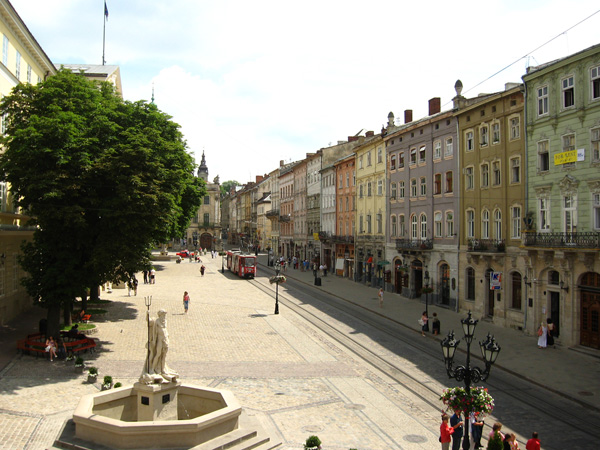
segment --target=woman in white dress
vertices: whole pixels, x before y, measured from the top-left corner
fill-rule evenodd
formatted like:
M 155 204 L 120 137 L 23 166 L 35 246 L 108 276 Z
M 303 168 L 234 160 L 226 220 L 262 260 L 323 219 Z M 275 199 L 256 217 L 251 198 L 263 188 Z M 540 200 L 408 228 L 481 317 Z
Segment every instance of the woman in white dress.
M 547 329 L 548 331 L 546 324 L 542 322 L 539 329 L 538 330 L 538 348 L 543 349 L 547 347 Z

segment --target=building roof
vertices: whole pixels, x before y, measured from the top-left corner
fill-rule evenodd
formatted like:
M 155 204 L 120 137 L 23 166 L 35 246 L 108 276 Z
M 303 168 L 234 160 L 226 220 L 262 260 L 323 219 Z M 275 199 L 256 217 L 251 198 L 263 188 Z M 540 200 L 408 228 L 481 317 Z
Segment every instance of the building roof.
M 122 96 L 122 89 L 120 73 L 120 69 L 118 65 L 101 65 L 79 64 L 58 64 L 54 64 L 58 70 L 62 67 L 70 70 L 74 73 L 82 75 L 89 78 L 104 81 L 108 81 L 114 84 L 118 93 Z

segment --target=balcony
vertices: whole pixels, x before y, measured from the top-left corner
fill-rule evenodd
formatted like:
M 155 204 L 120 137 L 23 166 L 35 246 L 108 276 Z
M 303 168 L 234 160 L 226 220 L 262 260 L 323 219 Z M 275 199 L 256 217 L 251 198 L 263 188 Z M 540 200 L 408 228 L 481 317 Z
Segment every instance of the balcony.
M 469 239 L 467 251 L 470 252 L 495 253 L 498 252 L 505 252 L 505 240 L 481 239 Z
M 291 218 L 291 216 L 289 215 L 281 215 L 283 216 L 279 216 L 279 221 L 282 222 L 290 222 Z
M 430 239 L 420 240 L 400 239 L 396 239 L 396 250 L 402 251 L 403 250 L 429 250 L 433 249 L 433 241 Z
M 576 248 L 589 249 L 600 249 L 600 232 L 573 232 L 553 233 L 531 232 L 524 232 L 522 242 L 525 247 L 556 248 L 567 248 L 572 249 Z
M 269 218 L 278 218 L 280 214 L 279 209 L 273 209 L 271 210 L 266 212 L 265 215 Z
M 325 242 L 329 241 L 331 238 L 331 233 L 329 232 L 323 231 L 319 231 L 319 240 Z
M 338 235 L 333 235 L 332 234 L 331 239 L 333 243 L 342 243 L 353 244 L 354 242 L 354 236 Z

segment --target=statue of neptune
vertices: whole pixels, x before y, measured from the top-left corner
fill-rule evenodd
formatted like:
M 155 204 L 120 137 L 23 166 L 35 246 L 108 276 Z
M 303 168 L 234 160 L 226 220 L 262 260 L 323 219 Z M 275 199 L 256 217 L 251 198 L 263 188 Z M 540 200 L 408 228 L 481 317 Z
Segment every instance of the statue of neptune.
M 144 370 L 139 381 L 146 384 L 163 383 L 174 381 L 178 378 L 178 373 L 170 369 L 166 363 L 166 358 L 169 346 L 169 341 L 168 332 L 166 326 L 166 311 L 162 309 L 158 311 L 158 318 L 150 318 L 150 314 L 147 310 L 148 329 L 149 337 L 147 345 L 148 349 L 146 362 L 144 366 Z

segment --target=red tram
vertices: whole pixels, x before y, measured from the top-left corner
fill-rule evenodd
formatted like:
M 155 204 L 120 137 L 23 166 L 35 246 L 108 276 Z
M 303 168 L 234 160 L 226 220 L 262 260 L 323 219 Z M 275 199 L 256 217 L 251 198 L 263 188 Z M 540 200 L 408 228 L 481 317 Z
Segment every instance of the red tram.
M 227 251 L 227 266 L 228 270 L 236 274 L 241 277 L 246 278 L 254 278 L 256 275 L 256 257 L 251 255 L 243 255 L 239 252 L 235 251 Z

